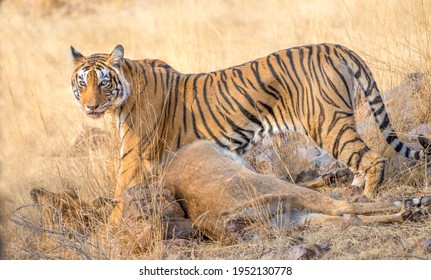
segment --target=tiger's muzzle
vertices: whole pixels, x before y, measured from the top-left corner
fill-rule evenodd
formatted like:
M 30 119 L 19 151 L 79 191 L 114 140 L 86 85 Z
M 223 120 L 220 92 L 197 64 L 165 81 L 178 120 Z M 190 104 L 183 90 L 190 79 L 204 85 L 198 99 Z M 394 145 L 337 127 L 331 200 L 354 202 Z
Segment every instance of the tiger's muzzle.
M 102 110 L 96 110 L 101 106 L 97 105 L 95 106 L 84 106 L 84 110 L 87 116 L 93 119 L 98 119 L 102 117 L 106 111 L 106 109 Z

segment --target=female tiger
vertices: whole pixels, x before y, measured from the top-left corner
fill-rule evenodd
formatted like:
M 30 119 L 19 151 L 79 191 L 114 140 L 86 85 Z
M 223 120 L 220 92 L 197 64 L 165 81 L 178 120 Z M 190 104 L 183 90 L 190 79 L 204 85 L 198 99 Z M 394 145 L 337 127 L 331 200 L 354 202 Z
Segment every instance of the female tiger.
M 409 158 L 417 160 L 425 157 L 425 151 L 414 151 L 401 142 L 392 127 L 378 88 L 369 68 L 358 55 L 343 46 L 330 44 L 318 44 L 285 49 L 243 64 L 214 72 L 195 74 L 181 74 L 161 60 L 132 60 L 124 58 L 124 48 L 119 44 L 111 54 L 94 54 L 86 57 L 71 47 L 75 68 L 72 78 L 72 91 L 88 117 L 99 118 L 108 110 L 115 115 L 121 141 L 119 177 L 114 197 L 120 200 L 126 188 L 146 180 L 151 176 L 153 163 L 160 161 L 163 155 L 197 139 L 209 139 L 222 147 L 242 154 L 251 146 L 261 141 L 263 137 L 290 130 L 308 135 L 320 147 L 326 150 L 342 163 L 347 165 L 358 174 L 363 174 L 365 181 L 364 195 L 371 196 L 378 185 L 382 182 L 386 160 L 377 153 L 368 148 L 356 131 L 354 116 L 355 84 L 364 93 L 384 138 L 396 151 Z M 113 220 L 119 220 L 122 206 L 115 210 Z M 354 183 L 360 183 L 357 176 Z

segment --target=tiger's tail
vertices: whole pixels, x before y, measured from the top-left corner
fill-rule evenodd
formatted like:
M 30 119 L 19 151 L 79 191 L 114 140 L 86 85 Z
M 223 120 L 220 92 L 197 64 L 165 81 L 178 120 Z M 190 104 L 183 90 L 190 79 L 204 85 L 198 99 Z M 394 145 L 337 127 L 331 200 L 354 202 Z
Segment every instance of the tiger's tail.
M 404 143 L 403 143 L 394 130 L 392 126 L 386 109 L 382 99 L 381 94 L 374 79 L 370 70 L 363 60 L 354 52 L 343 47 L 343 51 L 347 53 L 351 59 L 351 63 L 348 63 L 361 90 L 364 94 L 373 114 L 375 120 L 387 143 L 397 152 L 410 159 L 417 160 L 424 159 L 429 152 L 426 146 L 424 150 L 415 150 L 410 148 Z

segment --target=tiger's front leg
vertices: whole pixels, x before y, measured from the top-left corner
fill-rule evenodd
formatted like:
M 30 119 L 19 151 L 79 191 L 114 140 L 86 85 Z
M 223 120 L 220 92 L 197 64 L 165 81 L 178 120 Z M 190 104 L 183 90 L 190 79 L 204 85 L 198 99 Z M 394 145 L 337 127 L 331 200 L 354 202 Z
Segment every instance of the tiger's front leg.
M 153 175 L 153 161 L 149 159 L 143 159 L 145 155 L 141 155 L 137 152 L 131 155 L 128 161 L 122 160 L 120 164 L 117 184 L 115 190 L 114 199 L 118 202 L 114 208 L 110 216 L 109 221 L 111 225 L 115 226 L 121 224 L 123 209 L 124 193 L 127 188 L 136 186 L 141 185 L 141 186 L 148 182 Z M 133 157 L 131 156 L 136 155 Z

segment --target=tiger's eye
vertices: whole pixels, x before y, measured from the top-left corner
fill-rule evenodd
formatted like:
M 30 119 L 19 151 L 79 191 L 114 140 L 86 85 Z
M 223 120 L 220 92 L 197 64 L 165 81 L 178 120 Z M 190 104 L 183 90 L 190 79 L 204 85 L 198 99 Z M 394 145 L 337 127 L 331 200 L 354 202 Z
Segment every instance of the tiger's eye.
M 86 87 L 86 83 L 83 81 L 79 81 L 78 84 L 80 87 Z
M 102 86 L 106 86 L 109 82 L 106 80 L 102 80 L 100 84 Z

